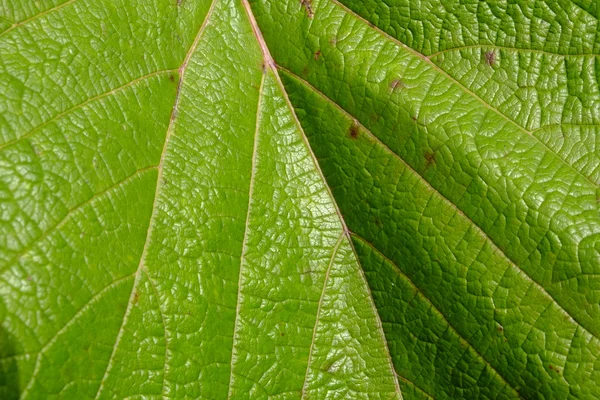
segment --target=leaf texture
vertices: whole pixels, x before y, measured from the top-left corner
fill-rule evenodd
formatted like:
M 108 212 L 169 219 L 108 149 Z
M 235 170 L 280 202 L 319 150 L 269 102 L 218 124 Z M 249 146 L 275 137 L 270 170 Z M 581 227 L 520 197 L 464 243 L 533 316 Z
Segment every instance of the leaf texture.
M 548 145 L 515 122 L 516 114 L 504 113 L 473 90 L 428 57 L 377 28 L 375 23 L 397 34 L 387 23 L 374 17 L 386 14 L 371 3 L 373 13 L 357 3 L 349 3 L 374 23 L 337 1 L 311 1 L 312 19 L 293 11 L 294 4 L 256 2 L 256 15 L 280 69 L 290 96 L 355 242 L 377 304 L 398 374 L 409 390 L 436 398 L 537 398 L 594 397 L 598 391 L 599 317 L 600 293 L 597 288 L 599 265 L 598 240 L 600 232 L 597 203 L 598 185 Z M 407 13 L 400 1 L 389 9 Z M 388 282 L 391 276 L 407 293 Z M 597 153 L 591 159 L 595 170 Z
M 396 0 L 306 0 L 50 1 L 0 1 L 0 384 L 0 398 L 62 398 L 351 399 L 600 398 L 600 243 L 597 54 L 598 12 L 594 4 L 560 1 L 477 3 Z

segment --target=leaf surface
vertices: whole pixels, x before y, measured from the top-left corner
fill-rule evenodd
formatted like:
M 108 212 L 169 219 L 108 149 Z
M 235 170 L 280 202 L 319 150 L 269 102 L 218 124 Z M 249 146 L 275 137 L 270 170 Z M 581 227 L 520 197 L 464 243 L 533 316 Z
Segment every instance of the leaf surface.
M 411 1 L 287 1 L 247 0 L 110 2 L 72 1 L 0 2 L 0 299 L 0 398 L 406 398 L 592 398 L 600 396 L 600 237 L 597 85 L 595 79 L 597 10 L 567 2 L 473 7 L 429 1 L 416 10 Z

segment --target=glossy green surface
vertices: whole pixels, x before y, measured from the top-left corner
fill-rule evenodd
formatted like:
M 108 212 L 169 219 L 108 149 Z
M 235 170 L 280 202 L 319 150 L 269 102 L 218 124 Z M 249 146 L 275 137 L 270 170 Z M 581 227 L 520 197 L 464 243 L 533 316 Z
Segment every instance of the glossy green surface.
M 394 0 L 298 0 L 0 1 L 0 399 L 204 398 L 209 399 L 417 399 L 600 398 L 600 131 L 600 94 L 596 80 L 598 9 L 593 2 L 551 1 L 478 3 Z

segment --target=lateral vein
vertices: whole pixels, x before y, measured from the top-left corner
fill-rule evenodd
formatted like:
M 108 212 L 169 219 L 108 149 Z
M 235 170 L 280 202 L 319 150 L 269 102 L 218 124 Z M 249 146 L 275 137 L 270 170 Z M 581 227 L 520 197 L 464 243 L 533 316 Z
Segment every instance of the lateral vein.
M 251 164 L 251 175 L 249 185 L 248 198 L 248 202 L 242 247 L 238 280 L 238 289 L 234 329 L 232 339 L 232 348 L 230 366 L 230 374 L 228 394 L 229 399 L 233 394 L 233 369 L 236 358 L 236 336 L 239 326 L 239 317 L 240 313 L 242 280 L 244 260 L 247 253 L 247 242 L 250 218 L 256 170 L 256 165 L 258 141 L 261 112 L 261 104 L 263 96 L 264 85 L 266 74 L 263 70 L 260 84 L 257 104 L 256 121 L 254 136 L 252 157 Z
M 104 386 L 105 381 L 109 374 L 112 367 L 112 363 L 124 331 L 124 327 L 127 321 L 134 302 L 134 296 L 141 277 L 141 272 L 144 267 L 144 263 L 147 253 L 158 207 L 158 199 L 160 195 L 162 178 L 168 145 L 173 133 L 184 78 L 187 65 L 201 38 L 211 17 L 215 4 L 217 0 L 213 0 L 204 20 L 198 32 L 179 69 L 179 80 L 169 124 L 167 130 L 158 168 L 158 174 L 152 209 L 152 214 L 149 221 L 145 242 L 142 251 L 138 268 L 135 274 L 136 278 L 130 296 L 127 307 L 110 356 L 104 373 L 99 386 L 95 399 L 98 399 Z

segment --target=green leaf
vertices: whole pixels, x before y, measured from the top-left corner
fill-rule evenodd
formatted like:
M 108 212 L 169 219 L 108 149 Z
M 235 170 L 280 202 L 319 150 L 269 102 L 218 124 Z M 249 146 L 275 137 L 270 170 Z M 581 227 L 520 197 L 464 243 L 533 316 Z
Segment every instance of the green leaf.
M 596 66 L 600 10 L 593 2 L 557 1 L 475 3 L 435 1 L 383 0 L 154 0 L 138 1 L 0 1 L 0 398 L 164 398 L 367 398 L 396 399 L 600 398 L 600 94 Z

